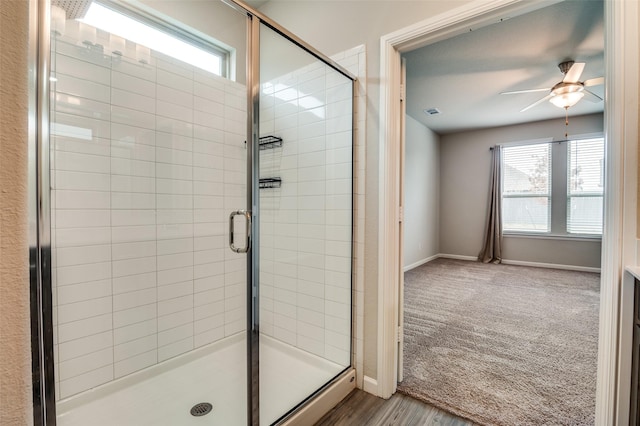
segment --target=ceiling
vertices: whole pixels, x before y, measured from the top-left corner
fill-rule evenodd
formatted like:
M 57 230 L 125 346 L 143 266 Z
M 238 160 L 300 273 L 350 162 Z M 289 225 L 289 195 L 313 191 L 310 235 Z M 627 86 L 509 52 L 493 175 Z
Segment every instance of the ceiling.
M 405 53 L 407 65 L 407 113 L 437 133 L 442 134 L 564 117 L 566 110 L 545 102 L 524 112 L 520 110 L 546 95 L 547 92 L 505 95 L 500 92 L 551 87 L 562 80 L 563 76 L 558 67 L 559 63 L 569 59 L 586 63 L 581 81 L 604 75 L 604 43 L 603 2 L 598 0 L 568 0 Z M 604 102 L 590 102 L 584 98 L 569 110 L 569 117 L 603 111 Z M 588 88 L 604 99 L 604 85 Z M 442 112 L 437 115 L 426 115 L 424 109 L 437 108 Z
M 249 6 L 255 9 L 258 9 L 270 0 L 241 0 Z

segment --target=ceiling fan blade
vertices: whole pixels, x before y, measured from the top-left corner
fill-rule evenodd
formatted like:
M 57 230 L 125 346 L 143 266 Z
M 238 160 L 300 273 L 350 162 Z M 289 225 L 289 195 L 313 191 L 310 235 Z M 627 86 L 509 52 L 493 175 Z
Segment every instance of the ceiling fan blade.
M 583 92 L 584 93 L 585 93 L 584 99 L 589 101 L 592 102 L 599 102 L 604 100 L 599 96 L 592 92 L 588 90 L 584 89 Z
M 586 64 L 584 63 L 575 62 L 571 67 L 564 77 L 563 82 L 568 83 L 573 83 L 578 82 Z
M 499 94 L 505 95 L 516 94 L 529 93 L 546 91 L 550 91 L 552 89 L 550 88 L 542 88 L 540 89 L 530 89 L 526 90 L 512 91 L 502 92 Z
M 546 101 L 550 99 L 553 95 L 551 93 L 537 101 L 521 110 L 520 112 L 524 112 Z
M 605 84 L 604 83 L 604 77 L 597 77 L 599 78 L 594 78 L 584 81 L 583 84 L 586 88 L 587 87 Z

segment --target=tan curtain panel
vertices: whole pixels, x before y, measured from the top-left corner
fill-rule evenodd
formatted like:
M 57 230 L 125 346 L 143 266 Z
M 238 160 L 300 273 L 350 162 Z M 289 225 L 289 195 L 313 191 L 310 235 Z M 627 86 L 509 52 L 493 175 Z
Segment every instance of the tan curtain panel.
M 497 145 L 492 148 L 492 157 L 487 218 L 486 222 L 483 247 L 478 257 L 479 261 L 486 263 L 501 263 L 502 259 L 502 202 L 501 198 L 502 194 L 501 166 L 502 156 L 502 151 L 501 146 Z

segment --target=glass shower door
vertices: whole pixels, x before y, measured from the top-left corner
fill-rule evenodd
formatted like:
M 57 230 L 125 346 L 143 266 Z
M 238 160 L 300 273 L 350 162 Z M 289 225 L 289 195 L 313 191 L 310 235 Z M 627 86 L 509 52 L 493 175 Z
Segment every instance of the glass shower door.
M 51 224 L 54 358 L 58 425 L 126 425 L 193 424 L 246 425 L 246 255 L 229 251 L 229 212 L 247 209 L 246 170 L 247 89 L 244 81 L 247 16 L 220 2 L 147 1 L 152 7 L 126 8 L 123 2 L 68 2 L 52 0 L 50 135 Z M 135 38 L 145 31 L 135 25 L 155 27 L 165 37 Z M 138 28 L 130 34 L 119 32 L 129 27 Z M 245 246 L 240 234 L 235 245 Z M 161 39 L 160 45 L 146 44 Z
M 41 233 L 51 241 L 51 283 L 51 329 L 53 344 L 50 368 L 56 375 L 47 381 L 46 400 L 52 400 L 58 425 L 131 425 L 188 424 L 239 425 L 277 423 L 351 366 L 353 80 L 298 42 L 292 42 L 278 26 L 226 2 L 177 0 L 126 2 L 115 0 L 74 1 L 51 0 L 51 19 L 49 99 L 42 117 L 49 125 L 49 136 L 42 143 L 43 194 L 43 205 L 50 206 L 42 221 L 52 225 Z M 253 231 L 251 246 L 244 229 Z M 246 104 L 250 91 L 255 103 Z M 254 50 L 259 37 L 260 54 Z
M 257 248 L 259 263 L 260 396 L 260 424 L 271 424 L 302 403 L 351 365 L 352 171 L 353 81 L 266 25 L 260 24 L 259 153 L 257 160 L 259 171 L 259 243 Z

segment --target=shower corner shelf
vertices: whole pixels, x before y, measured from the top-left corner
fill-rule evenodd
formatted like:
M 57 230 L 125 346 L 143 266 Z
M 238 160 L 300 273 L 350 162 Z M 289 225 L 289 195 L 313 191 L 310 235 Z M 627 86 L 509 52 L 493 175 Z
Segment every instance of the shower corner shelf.
M 273 188 L 279 188 L 281 187 L 281 183 L 282 181 L 280 177 L 274 177 L 272 178 L 261 178 L 259 181 L 259 187 L 260 189 Z
M 283 142 L 282 138 L 274 136 L 265 136 L 259 138 L 259 146 L 260 150 L 271 149 L 282 146 L 282 142 Z

